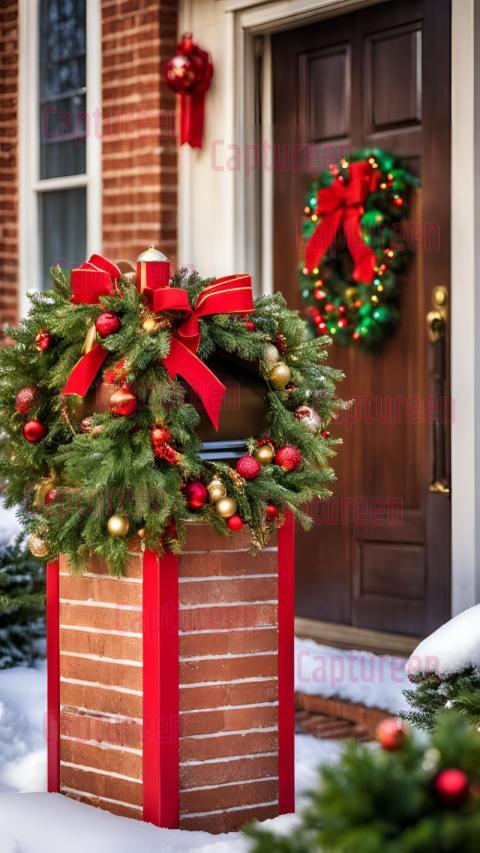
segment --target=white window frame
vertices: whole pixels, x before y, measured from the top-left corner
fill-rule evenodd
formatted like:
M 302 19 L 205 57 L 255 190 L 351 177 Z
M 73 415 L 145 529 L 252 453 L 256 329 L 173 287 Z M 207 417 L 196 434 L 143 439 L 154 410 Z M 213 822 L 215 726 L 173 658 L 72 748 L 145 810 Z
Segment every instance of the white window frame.
M 101 0 L 89 0 L 86 4 L 86 29 L 87 39 L 86 78 L 87 94 L 86 98 L 87 124 L 86 153 L 86 173 L 40 180 L 39 80 L 39 0 L 20 0 L 19 6 L 19 308 L 21 317 L 25 316 L 28 310 L 28 291 L 42 289 L 41 253 L 38 208 L 39 193 L 86 186 L 87 198 L 86 208 L 87 222 L 87 255 L 101 250 L 101 134 L 97 132 L 99 122 L 94 119 L 96 111 L 101 109 Z

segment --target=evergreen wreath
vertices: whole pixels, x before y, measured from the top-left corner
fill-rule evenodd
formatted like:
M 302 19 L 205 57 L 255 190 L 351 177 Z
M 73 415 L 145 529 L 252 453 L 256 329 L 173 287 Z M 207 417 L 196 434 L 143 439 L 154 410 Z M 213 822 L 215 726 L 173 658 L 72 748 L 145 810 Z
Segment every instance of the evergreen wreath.
M 301 295 L 307 306 L 306 312 L 312 334 L 329 334 L 341 345 L 357 344 L 367 348 L 378 344 L 393 331 L 398 321 L 399 286 L 398 275 L 408 259 L 408 248 L 401 224 L 408 212 L 408 190 L 413 185 L 418 185 L 418 180 L 409 173 L 398 158 L 380 149 L 358 149 L 323 171 L 309 190 L 304 209 L 305 218 L 302 229 L 305 246 L 305 257 L 299 272 Z
M 96 304 L 83 304 L 72 297 L 71 274 L 57 267 L 52 270 L 53 290 L 30 294 L 31 312 L 18 328 L 6 329 L 13 343 L 0 352 L 1 477 L 5 483 L 6 504 L 20 505 L 19 514 L 29 534 L 32 553 L 53 560 L 59 553 L 68 554 L 73 571 L 84 571 L 91 553 L 106 559 L 113 574 L 121 574 L 127 562 L 129 537 L 139 535 L 145 548 L 181 553 L 187 521 L 209 521 L 218 532 L 231 536 L 245 524 L 251 529 L 252 548 L 262 548 L 287 509 L 307 528 L 312 522 L 301 506 L 315 496 L 327 496 L 334 475 L 328 463 L 337 441 L 330 436 L 327 425 L 344 404 L 335 396 L 335 385 L 342 375 L 325 363 L 327 339 L 308 340 L 304 320 L 288 309 L 281 294 L 259 297 L 249 315 L 217 314 L 199 319 L 201 337 L 197 355 L 204 362 L 221 351 L 255 364 L 264 380 L 269 414 L 264 433 L 247 439 L 249 453 L 232 466 L 224 462 L 206 461 L 199 456 L 202 444 L 196 432 L 200 414 L 190 401 L 188 385 L 171 375 L 162 363 L 169 354 L 179 320 L 172 312 L 153 313 L 132 274 L 119 277 L 111 295 L 101 295 Z M 92 337 L 106 355 L 103 380 L 118 384 L 105 410 L 94 409 L 85 417 L 83 399 L 61 396 L 82 352 L 91 352 Z M 211 281 L 180 269 L 169 284 L 186 292 L 191 307 Z

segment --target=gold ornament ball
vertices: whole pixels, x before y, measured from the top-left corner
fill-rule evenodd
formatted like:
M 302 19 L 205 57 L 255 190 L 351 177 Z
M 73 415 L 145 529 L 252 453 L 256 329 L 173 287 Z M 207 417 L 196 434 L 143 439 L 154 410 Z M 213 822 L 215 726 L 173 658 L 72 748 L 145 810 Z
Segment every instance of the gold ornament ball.
M 113 536 L 120 538 L 124 538 L 128 535 L 129 529 L 129 523 L 128 519 L 119 515 L 113 515 L 108 519 L 107 526 L 108 532 Z
M 156 322 L 155 318 L 151 317 L 147 317 L 142 323 L 142 327 L 144 331 L 150 334 L 154 332 L 156 329 Z
M 44 506 L 45 498 L 48 493 L 55 485 L 55 476 L 49 476 L 41 479 L 40 483 L 36 486 L 34 492 L 33 504 L 38 510 Z
M 273 447 L 269 444 L 265 444 L 257 448 L 254 453 L 255 457 L 262 467 L 271 464 L 274 458 L 274 451 Z
M 35 533 L 31 533 L 28 539 L 28 546 L 30 551 L 32 555 L 38 558 L 44 558 L 48 556 L 49 552 L 49 547 L 47 542 Z
M 275 345 L 268 343 L 264 345 L 263 354 L 263 360 L 268 370 L 271 368 L 280 361 L 280 355 L 279 351 Z
M 268 379 L 275 388 L 282 389 L 290 382 L 292 376 L 289 366 L 283 362 L 278 362 L 269 374 Z
M 224 497 L 216 502 L 215 506 L 215 510 L 220 517 L 226 519 L 231 517 L 236 514 L 237 510 L 237 502 L 233 499 L 228 497 Z
M 137 536 L 141 539 L 143 540 L 145 538 L 146 534 L 146 528 L 139 528 L 141 529 L 137 530 Z
M 207 488 L 209 495 L 210 501 L 215 504 L 220 500 L 226 496 L 226 489 L 224 484 L 219 478 L 215 478 L 208 484 Z

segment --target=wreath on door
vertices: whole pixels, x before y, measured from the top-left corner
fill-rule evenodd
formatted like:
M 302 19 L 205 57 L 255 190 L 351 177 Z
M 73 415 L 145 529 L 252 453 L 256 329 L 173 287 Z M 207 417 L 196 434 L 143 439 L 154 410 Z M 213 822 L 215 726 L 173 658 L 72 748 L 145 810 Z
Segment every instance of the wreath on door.
M 357 344 L 366 348 L 377 345 L 393 332 L 399 320 L 399 274 L 406 264 L 409 252 L 405 221 L 408 211 L 409 188 L 419 183 L 394 155 L 379 149 L 359 149 L 349 154 L 323 172 L 310 188 L 304 209 L 305 220 L 301 231 L 305 244 L 304 259 L 300 269 L 300 286 L 312 334 L 329 334 L 341 345 Z

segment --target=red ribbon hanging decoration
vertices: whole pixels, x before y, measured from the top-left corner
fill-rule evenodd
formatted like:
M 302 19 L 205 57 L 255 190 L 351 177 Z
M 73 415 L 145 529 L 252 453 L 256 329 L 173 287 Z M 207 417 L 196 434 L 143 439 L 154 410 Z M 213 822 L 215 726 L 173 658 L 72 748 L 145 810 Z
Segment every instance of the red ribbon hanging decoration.
M 180 95 L 180 144 L 188 144 L 194 148 L 201 148 L 203 136 L 205 95 L 209 87 L 213 73 L 213 65 L 209 54 L 196 45 L 190 33 L 186 33 L 182 37 L 174 55 L 166 62 L 164 69 L 164 77 L 167 83 L 174 91 Z
M 226 389 L 224 385 L 196 354 L 201 339 L 199 319 L 212 314 L 250 314 L 254 312 L 251 276 L 239 274 L 218 279 L 200 293 L 194 308 L 189 305 L 187 292 L 181 288 L 159 287 L 149 292 L 152 309 L 156 312 L 181 312 L 182 316 L 178 325 L 173 331 L 169 353 L 163 363 L 171 377 L 180 376 L 191 386 L 200 399 L 215 428 L 218 429 L 219 416 Z M 78 269 L 72 271 L 72 303 L 97 304 L 101 295 L 112 295 L 120 275 L 118 267 L 100 256 L 95 255 Z M 96 344 L 91 351 L 83 356 L 74 368 L 61 394 L 85 396 L 109 353 L 100 344 Z
M 339 229 L 343 227 L 347 245 L 354 262 L 353 279 L 357 282 L 370 283 L 374 280 L 377 261 L 375 253 L 364 241 L 361 233 L 360 220 L 364 212 L 364 204 L 369 193 L 376 190 L 379 178 L 378 171 L 374 170 L 368 160 L 349 164 L 349 180 L 345 183 L 340 177 L 328 187 L 322 188 L 318 191 L 317 198 L 316 214 L 322 218 L 306 245 L 305 256 L 306 266 L 309 272 L 316 268 L 334 240 Z

